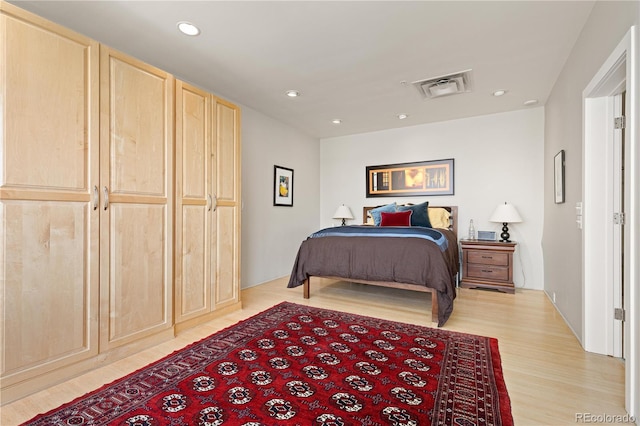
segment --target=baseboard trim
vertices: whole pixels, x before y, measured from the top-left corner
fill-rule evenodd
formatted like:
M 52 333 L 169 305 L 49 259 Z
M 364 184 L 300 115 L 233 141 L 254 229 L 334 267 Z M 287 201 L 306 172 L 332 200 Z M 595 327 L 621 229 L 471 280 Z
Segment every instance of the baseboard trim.
M 0 406 L 10 403 L 27 396 L 69 380 L 94 369 L 100 368 L 110 364 L 116 361 L 137 353 L 166 341 L 170 340 L 176 336 L 173 327 L 171 327 L 155 334 L 138 340 L 131 343 L 71 364 L 64 366 L 55 369 L 0 388 Z
M 189 329 L 201 324 L 208 322 L 212 320 L 236 311 L 242 309 L 242 301 L 235 302 L 236 303 L 222 307 L 211 312 L 203 315 L 199 317 L 188 320 L 175 325 L 175 334 L 177 335 L 182 332 Z
M 582 338 L 573 328 L 567 319 L 562 312 L 561 312 L 556 303 L 554 303 L 552 298 L 550 294 L 548 293 L 546 289 L 542 290 L 547 297 L 554 308 L 562 318 L 565 323 L 574 335 L 582 348 L 586 351 L 586 350 L 583 343 Z

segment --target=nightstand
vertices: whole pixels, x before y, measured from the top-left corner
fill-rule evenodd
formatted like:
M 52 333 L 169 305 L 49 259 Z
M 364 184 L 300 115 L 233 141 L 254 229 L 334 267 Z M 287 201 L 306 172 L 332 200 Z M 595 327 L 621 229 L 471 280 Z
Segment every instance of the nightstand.
M 496 241 L 466 240 L 461 240 L 462 258 L 462 279 L 459 286 L 466 288 L 487 288 L 509 293 L 515 293 L 515 287 L 513 281 L 513 254 L 515 250 L 516 242 L 503 243 Z

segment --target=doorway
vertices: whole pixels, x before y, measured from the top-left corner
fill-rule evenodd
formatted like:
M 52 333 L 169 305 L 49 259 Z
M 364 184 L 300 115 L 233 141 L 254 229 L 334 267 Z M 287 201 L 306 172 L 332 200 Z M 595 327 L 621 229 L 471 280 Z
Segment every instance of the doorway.
M 631 415 L 638 415 L 640 386 L 639 374 L 640 352 L 638 310 L 640 306 L 638 283 L 640 275 L 639 257 L 640 237 L 638 232 L 640 159 L 638 152 L 638 87 L 637 28 L 632 27 L 583 92 L 583 208 L 583 318 L 582 343 L 585 350 L 621 358 L 625 361 L 625 407 Z M 626 121 L 625 126 L 620 129 L 618 121 Z M 616 119 L 624 114 L 626 119 Z
M 625 143 L 622 130 L 616 128 L 616 119 L 623 110 L 622 95 L 626 90 L 626 54 L 621 54 L 597 81 L 593 88 L 589 87 L 584 98 L 584 124 L 583 177 L 584 181 L 583 208 L 583 278 L 584 282 L 583 345 L 587 351 L 618 357 L 622 357 L 622 321 L 615 319 L 617 310 L 623 310 L 622 299 L 623 289 L 624 227 L 623 223 L 625 198 L 624 189 L 624 164 L 622 158 Z
M 612 214 L 613 222 L 611 228 L 613 241 L 611 265 L 612 269 L 612 279 L 611 286 L 614 317 L 611 321 L 612 331 L 612 343 L 609 355 L 619 358 L 624 358 L 624 322 L 625 254 L 625 180 L 625 147 L 626 143 L 625 120 L 625 108 L 626 91 L 613 95 L 613 117 L 614 121 L 613 134 L 612 196 L 613 208 Z

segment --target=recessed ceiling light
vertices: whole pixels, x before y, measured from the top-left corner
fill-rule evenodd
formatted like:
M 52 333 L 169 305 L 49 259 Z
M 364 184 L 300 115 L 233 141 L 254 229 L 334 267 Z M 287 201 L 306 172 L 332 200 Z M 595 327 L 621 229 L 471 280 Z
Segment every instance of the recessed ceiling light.
M 183 21 L 177 23 L 178 28 L 183 34 L 191 36 L 196 36 L 200 34 L 200 29 L 193 24 L 189 22 Z
M 342 122 L 342 120 L 340 119 L 333 119 L 332 122 L 334 124 L 341 124 Z
M 295 90 L 288 90 L 285 94 L 289 97 L 296 98 L 294 97 L 299 97 L 301 95 L 300 92 L 299 92 Z
M 497 97 L 502 96 L 505 94 L 506 94 L 506 90 L 497 90 L 493 92 L 493 96 Z
M 525 107 L 526 106 L 530 106 L 535 105 L 539 102 L 538 101 L 537 99 L 531 99 L 524 102 Z
M 397 115 L 397 118 L 401 120 L 408 118 L 408 115 L 403 113 Z

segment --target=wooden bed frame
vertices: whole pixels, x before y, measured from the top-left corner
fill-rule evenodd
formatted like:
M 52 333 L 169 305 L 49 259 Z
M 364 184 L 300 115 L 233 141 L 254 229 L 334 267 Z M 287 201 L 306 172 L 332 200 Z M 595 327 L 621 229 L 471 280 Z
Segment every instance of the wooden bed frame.
M 373 281 L 354 279 L 345 277 L 323 276 L 313 276 L 319 278 L 333 279 L 350 282 L 409 290 L 428 293 L 431 293 L 431 321 L 438 324 L 438 306 L 437 297 L 433 289 L 413 284 L 382 281 Z M 431 206 L 428 208 L 443 208 L 450 212 L 450 222 L 449 229 L 454 232 L 457 238 L 458 206 Z M 310 296 L 310 283 L 312 276 L 303 282 L 303 298 L 308 299 Z M 366 224 L 369 211 L 377 207 L 363 207 L 363 222 Z

